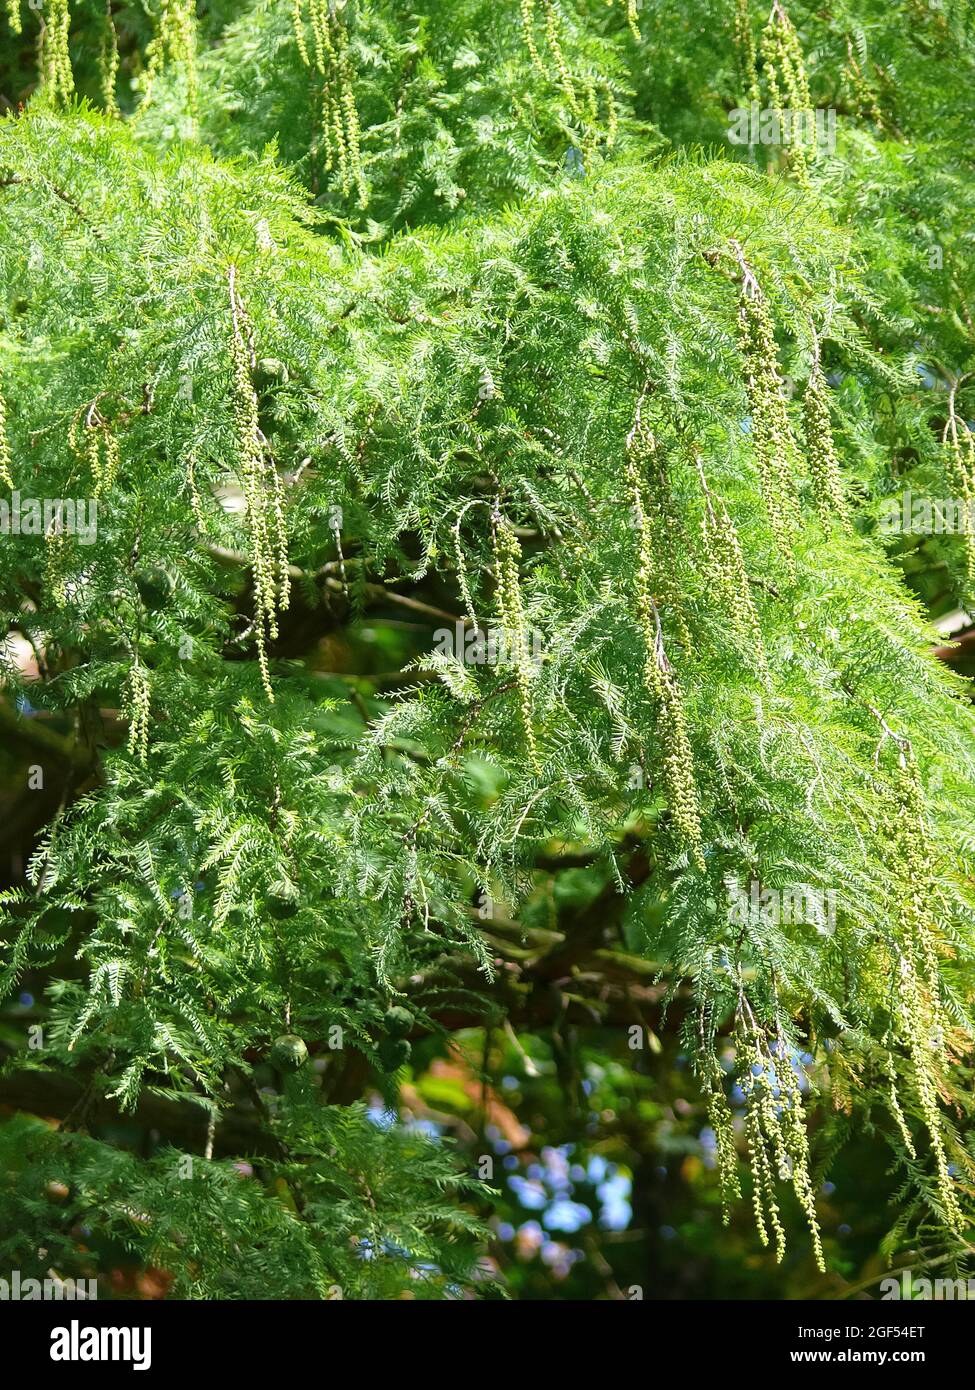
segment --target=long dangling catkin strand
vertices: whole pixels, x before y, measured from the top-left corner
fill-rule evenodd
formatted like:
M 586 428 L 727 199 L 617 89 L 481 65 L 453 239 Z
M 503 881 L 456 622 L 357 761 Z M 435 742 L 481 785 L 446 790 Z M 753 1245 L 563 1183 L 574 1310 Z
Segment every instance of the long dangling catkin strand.
M 619 128 L 619 111 L 615 96 L 608 84 L 604 84 L 604 91 L 607 110 L 606 134 L 605 139 L 606 146 L 609 150 L 615 145 Z
M 98 409 L 99 396 L 74 416 L 68 431 L 68 442 L 73 451 L 88 464 L 93 486 L 93 495 L 98 498 L 111 489 L 115 482 L 120 464 L 120 448 L 118 439 L 108 422 Z
M 112 13 L 111 0 L 106 0 L 104 24 L 98 59 L 99 93 L 103 108 L 109 114 L 118 116 L 119 110 L 116 95 L 116 85 L 119 62 L 118 40 Z
M 3 389 L 3 379 L 0 375 L 0 482 L 9 490 L 13 491 L 12 460 L 7 425 L 7 410 L 6 401 Z
M 665 453 L 655 435 L 641 425 L 632 436 L 628 459 L 636 473 L 628 475 L 631 491 L 634 484 L 640 488 L 647 563 L 651 565 L 650 588 L 658 595 L 660 606 L 670 612 L 681 644 L 687 652 L 693 645 L 684 612 L 684 598 L 679 578 L 680 553 L 677 542 L 686 547 L 687 541 L 682 517 L 675 500 Z M 634 522 L 638 514 L 634 506 Z
M 65 577 L 66 540 L 62 516 L 59 508 L 52 517 L 45 534 L 45 584 L 52 597 L 55 607 L 63 608 L 67 601 L 67 589 Z
M 70 9 L 68 0 L 48 0 L 39 38 L 39 69 L 41 85 L 55 103 L 69 103 L 74 92 L 74 83 L 69 51 Z
M 775 1190 L 775 1180 L 790 1182 L 805 1215 L 812 1242 L 815 1262 L 822 1273 L 826 1269 L 811 1177 L 807 1128 L 800 1084 L 790 1058 L 789 1049 L 781 1033 L 772 1047 L 765 1029 L 758 1024 L 745 995 L 740 996 L 735 1032 L 739 1077 L 746 1104 L 746 1127 L 753 1178 L 753 1198 L 758 1232 L 763 1245 L 768 1245 L 768 1225 L 775 1236 L 777 1262 L 781 1262 L 785 1252 L 785 1235 Z
M 265 455 L 266 485 L 270 494 L 274 524 L 274 537 L 277 586 L 276 600 L 278 613 L 286 612 L 290 606 L 291 582 L 284 503 L 284 485 L 269 451 Z M 343 561 L 343 583 L 345 578 Z
M 522 25 L 527 47 L 533 64 L 540 73 L 548 75 L 542 62 L 534 35 L 535 15 L 535 0 L 519 0 Z
M 906 952 L 900 958 L 899 997 L 904 1040 L 912 1065 L 912 1079 L 929 1136 L 935 1161 L 938 1191 L 949 1226 L 956 1230 L 962 1229 L 963 1219 L 949 1171 L 938 1104 L 937 1071 L 943 1060 L 943 1047 L 935 1040 L 941 1037 L 941 1029 L 936 1026 L 934 1009 L 929 991 L 923 987 L 914 962 Z
M 975 496 L 975 436 L 966 422 L 957 415 L 955 404 L 955 386 L 949 397 L 949 413 L 943 436 L 945 451 L 944 469 L 949 485 L 963 508 L 962 538 L 964 547 L 966 579 L 968 585 L 975 589 Z
M 722 499 L 714 497 L 709 488 L 700 457 L 696 452 L 695 459 L 705 501 L 701 524 L 705 554 L 718 593 L 726 606 L 733 630 L 751 651 L 757 671 L 767 682 L 769 673 L 761 628 L 754 602 L 738 533 Z
M 794 26 L 779 0 L 775 0 L 761 40 L 761 49 L 771 102 L 774 109 L 789 122 L 790 161 L 800 183 L 808 186 L 808 150 L 814 148 L 814 140 L 810 140 L 808 128 L 814 119 L 803 53 Z
M 805 1214 L 812 1242 L 815 1261 L 820 1272 L 825 1273 L 826 1268 L 811 1176 L 807 1126 L 799 1081 L 788 1054 L 784 1040 L 780 1038 L 777 1053 L 776 1075 L 783 1109 L 782 1124 L 784 1139 L 789 1155 L 789 1174 L 795 1194 Z
M 364 209 L 368 201 L 361 156 L 361 132 L 354 90 L 352 61 L 350 55 L 347 31 L 343 24 L 338 24 L 337 41 L 339 76 L 339 99 L 344 120 L 351 180 L 356 192 L 358 206 Z
M 558 78 L 558 84 L 562 90 L 570 110 L 574 114 L 578 114 L 578 107 L 573 80 L 565 56 L 561 40 L 561 17 L 554 0 L 542 0 L 546 38 Z
M 103 447 L 102 491 L 109 491 L 114 485 L 118 473 L 120 462 L 120 446 L 118 438 L 111 428 L 106 425 L 104 432 Z
M 269 700 L 273 701 L 266 651 L 267 635 L 276 636 L 276 612 L 274 600 L 274 565 L 267 533 L 263 487 L 264 466 L 258 419 L 258 403 L 252 380 L 252 353 L 249 347 L 249 326 L 236 294 L 232 267 L 231 278 L 233 392 L 233 410 L 240 460 L 242 486 L 250 535 L 255 607 L 255 633 L 261 677 Z
M 722 1223 L 727 1227 L 730 1223 L 732 1206 L 742 1197 L 732 1111 L 724 1091 L 721 1070 L 716 1058 L 712 1054 L 707 1065 L 706 1083 L 708 1120 L 715 1137 L 715 1146 L 722 1211 Z
M 896 948 L 893 953 L 894 976 L 891 993 L 896 1002 L 896 1027 L 911 1063 L 912 1081 L 928 1133 L 935 1162 L 939 1194 L 949 1225 L 959 1230 L 963 1219 L 948 1166 L 938 1101 L 938 1076 L 947 1063 L 945 1044 L 946 1026 L 940 999 L 939 936 L 931 905 L 937 898 L 934 850 L 926 822 L 925 798 L 913 749 L 907 740 L 897 739 L 898 755 L 890 786 L 885 790 L 892 880 L 897 896 Z
M 156 31 L 146 50 L 146 66 L 142 79 L 143 105 L 148 106 L 156 79 L 165 66 L 182 68 L 186 89 L 186 106 L 191 115 L 195 113 L 198 93 L 197 55 L 198 43 L 196 9 L 196 0 L 163 0 Z
M 309 18 L 314 44 L 314 66 L 323 80 L 322 103 L 322 140 L 325 172 L 331 171 L 337 160 L 342 190 L 347 188 L 348 172 L 345 133 L 339 105 L 335 93 L 334 71 L 335 57 L 326 5 L 309 0 Z M 300 11 L 295 13 L 295 23 L 300 27 L 302 34 L 299 49 L 308 52 L 303 33 L 303 19 Z
M 894 1119 L 909 1156 L 914 1160 L 917 1156 L 916 1149 L 901 1106 L 897 1090 L 897 1072 L 895 1062 L 892 1054 L 888 1048 L 886 1056 L 884 1069 L 888 1082 L 888 1106 Z
M 293 0 L 292 17 L 297 47 L 303 63 L 317 71 L 322 80 L 322 149 L 326 173 L 336 166 L 342 193 L 347 197 L 354 189 L 359 207 L 366 207 L 367 191 L 363 170 L 360 146 L 361 133 L 354 88 L 354 77 L 346 20 L 330 0 L 308 0 L 308 20 L 313 42 L 311 51 L 306 38 L 304 0 Z
M 881 129 L 884 123 L 875 91 L 864 73 L 854 50 L 851 36 L 847 35 L 846 41 L 848 60 L 845 71 L 849 74 L 852 91 L 859 112 L 864 114 Z
M 624 0 L 625 6 L 627 24 L 631 34 L 636 42 L 641 42 L 641 34 L 639 22 L 638 7 L 637 0 Z
M 524 734 L 529 761 L 534 771 L 539 769 L 538 753 L 534 730 L 531 691 L 531 659 L 521 591 L 520 574 L 521 548 L 512 526 L 501 513 L 500 500 L 496 499 L 492 517 L 492 525 L 497 581 L 498 608 L 507 651 L 512 652 Z
M 147 670 L 137 655 L 133 655 L 126 682 L 126 712 L 129 718 L 128 751 L 143 764 L 147 761 L 151 694 L 150 682 Z
M 803 397 L 803 416 L 807 463 L 812 481 L 814 503 L 824 529 L 828 532 L 835 526 L 846 531 L 850 531 L 850 516 L 831 426 L 828 386 L 820 363 L 817 342 L 815 358 Z
M 894 849 L 903 868 L 902 878 L 910 891 L 900 904 L 905 922 L 904 938 L 919 948 L 928 987 L 936 995 L 939 981 L 938 934 L 930 906 L 930 888 L 936 877 L 934 870 L 935 853 L 927 826 L 925 797 L 913 749 L 909 744 L 900 745 L 894 789 L 895 804 Z
M 252 376 L 256 356 L 253 344 L 253 331 L 245 305 L 237 288 L 236 267 L 231 266 L 229 277 L 231 320 L 231 357 L 233 372 L 233 414 L 240 461 L 241 481 L 251 542 L 251 556 L 254 579 L 255 620 L 254 627 L 262 682 L 270 702 L 274 700 L 267 658 L 267 640 L 276 640 L 278 633 L 277 614 L 289 607 L 290 581 L 282 486 L 259 425 L 258 402 Z M 273 525 L 273 537 L 269 530 L 267 516 L 269 509 Z
M 9 26 L 15 35 L 19 35 L 22 33 L 21 0 L 5 0 L 5 10 Z
M 797 449 L 787 411 L 783 385 L 779 369 L 773 325 L 767 301 L 738 244 L 732 243 L 741 271 L 738 322 L 739 336 L 751 422 L 751 434 L 765 502 L 772 528 L 783 554 L 789 555 L 793 536 L 802 524 L 796 489 Z
M 197 528 L 204 534 L 206 530 L 206 523 L 196 475 L 196 448 L 190 450 L 187 456 L 187 485 L 190 497 L 191 508 Z
M 552 64 L 551 69 L 543 62 L 535 35 L 535 27 L 538 20 L 537 9 L 537 0 L 520 0 L 521 21 L 527 47 L 534 67 L 561 89 L 571 112 L 578 117 L 580 112 L 573 78 L 568 66 L 561 40 L 562 21 L 555 0 L 540 0 L 545 37 L 546 49 Z
M 311 61 L 307 46 L 304 28 L 304 19 L 303 0 L 293 0 L 292 9 L 293 28 L 297 47 L 304 66 L 311 67 Z
M 663 753 L 663 781 L 671 817 L 679 838 L 700 868 L 704 867 L 699 804 L 691 750 L 680 689 L 665 652 L 659 614 L 652 592 L 654 565 L 638 461 L 649 445 L 641 417 L 642 397 L 637 404 L 634 423 L 626 442 L 626 476 L 637 538 L 636 593 L 638 620 L 645 644 L 645 677 L 647 688 L 656 708 Z
M 755 43 L 752 30 L 749 0 L 735 0 L 734 36 L 742 82 L 750 103 L 756 107 L 760 106 L 760 91 Z

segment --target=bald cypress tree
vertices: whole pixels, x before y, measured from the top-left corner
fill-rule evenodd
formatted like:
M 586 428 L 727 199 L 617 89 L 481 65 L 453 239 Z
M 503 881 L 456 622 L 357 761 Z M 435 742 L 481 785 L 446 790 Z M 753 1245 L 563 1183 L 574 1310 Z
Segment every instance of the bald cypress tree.
M 970 510 L 973 475 L 971 10 L 962 3 L 777 4 L 498 0 L 109 4 L 63 0 L 38 10 L 6 5 L 0 134 L 0 593 L 11 866 L 0 919 L 0 978 L 11 1001 L 0 1076 L 0 1263 L 81 1277 L 120 1244 L 185 1297 L 458 1297 L 498 1290 L 485 1245 L 498 1181 L 471 1153 L 395 1118 L 422 1055 L 459 1041 L 479 1052 L 483 1087 L 492 1085 L 492 1039 L 549 1037 L 573 1087 L 572 1038 L 595 1029 L 607 1057 L 647 1030 L 681 1040 L 712 1132 L 724 1219 L 746 1206 L 773 1260 L 797 1239 L 824 1276 L 831 1258 L 816 1203 L 830 1161 L 857 1125 L 881 1134 L 893 1164 L 890 1254 L 919 1238 L 932 1259 L 963 1262 L 972 1218 L 973 726 L 966 678 L 934 655 L 932 619 L 972 603 L 972 542 L 964 526 L 904 527 L 910 496 Z

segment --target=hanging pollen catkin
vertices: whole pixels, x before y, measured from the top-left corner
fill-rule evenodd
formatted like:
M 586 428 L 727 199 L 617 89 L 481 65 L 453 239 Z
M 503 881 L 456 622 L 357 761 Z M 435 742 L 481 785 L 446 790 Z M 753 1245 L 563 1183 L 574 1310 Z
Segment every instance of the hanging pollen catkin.
M 192 116 L 196 109 L 198 88 L 197 57 L 198 37 L 197 33 L 196 0 L 162 0 L 156 31 L 146 50 L 146 65 L 142 78 L 143 106 L 148 106 L 156 79 L 164 68 L 171 66 L 182 69 L 187 110 Z
M 305 0 L 293 0 L 292 15 L 296 44 L 304 66 L 316 69 L 323 81 L 322 104 L 322 145 L 326 172 L 337 169 L 341 191 L 345 197 L 355 190 L 359 208 L 364 208 L 368 202 L 360 148 L 360 125 L 354 91 L 353 73 L 346 22 L 334 0 L 307 0 L 309 24 L 314 46 L 310 52 L 305 31 Z
M 603 84 L 607 111 L 606 138 L 606 145 L 609 150 L 615 145 L 619 129 L 619 111 L 615 97 L 608 84 Z
M 787 137 L 792 167 L 800 183 L 808 186 L 808 154 L 815 146 L 814 116 L 803 54 L 795 29 L 779 0 L 775 0 L 760 43 L 771 104 L 778 114 L 779 121 L 788 123 L 782 134 Z
M 663 754 L 663 783 L 671 817 L 679 838 L 699 868 L 704 868 L 699 804 L 693 762 L 680 688 L 665 652 L 659 613 L 652 592 L 655 567 L 650 532 L 644 502 L 640 462 L 655 451 L 654 439 L 643 426 L 641 415 L 642 397 L 637 404 L 634 423 L 626 442 L 626 480 L 637 539 L 637 557 L 635 582 L 638 620 L 645 646 L 645 679 L 648 692 L 655 705 Z
M 187 487 L 189 492 L 191 507 L 196 525 L 201 534 L 206 533 L 206 520 L 204 515 L 202 498 L 200 494 L 196 474 L 196 449 L 191 449 L 188 454 L 186 463 L 187 471 Z
M 632 438 L 631 460 L 636 472 L 636 484 L 640 489 L 646 538 L 647 561 L 651 566 L 650 588 L 657 594 L 660 606 L 671 613 L 679 640 L 686 651 L 691 649 L 692 643 L 684 612 L 684 597 L 679 578 L 680 553 L 688 546 L 683 521 L 674 497 L 665 453 L 654 434 L 641 427 Z M 631 490 L 635 479 L 630 478 Z M 634 508 L 634 522 L 638 516 Z
M 500 511 L 500 500 L 496 499 L 492 515 L 492 529 L 497 585 L 497 599 L 506 652 L 513 662 L 524 735 L 530 764 L 535 771 L 540 770 L 533 722 L 531 693 L 532 663 L 521 592 L 520 573 L 521 548 L 512 526 Z
M 961 531 L 964 548 L 966 580 L 969 587 L 975 590 L 975 437 L 967 422 L 957 416 L 955 408 L 955 387 L 949 398 L 949 416 L 943 435 L 945 451 L 944 469 L 949 485 L 962 508 L 963 520 Z
M 722 1072 L 717 1060 L 712 1054 L 707 1069 L 706 1080 L 708 1121 L 715 1137 L 715 1147 L 721 1199 L 723 1225 L 729 1226 L 733 1205 L 742 1198 L 737 1149 L 731 1108 L 724 1091 Z
M 251 323 L 236 283 L 236 267 L 231 267 L 229 274 L 231 317 L 231 357 L 233 373 L 233 413 L 247 521 L 250 532 L 255 611 L 254 627 L 261 678 L 269 700 L 273 702 L 266 648 L 268 639 L 275 640 L 278 635 L 277 614 L 288 609 L 290 598 L 290 576 L 284 518 L 282 485 L 259 425 L 258 402 L 252 376 L 256 361 Z M 269 530 L 267 515 L 269 509 L 273 525 L 273 537 Z
M 789 555 L 794 534 L 802 524 L 796 489 L 797 448 L 788 415 L 771 317 L 765 296 L 736 242 L 731 244 L 742 272 L 738 317 L 739 342 L 745 371 L 745 384 L 750 414 L 750 431 L 759 471 L 763 495 L 774 535 L 783 554 Z
M 807 462 L 813 485 L 813 498 L 815 507 L 824 528 L 828 532 L 835 526 L 848 532 L 851 528 L 849 510 L 833 437 L 829 408 L 829 391 L 820 361 L 817 341 L 815 357 L 803 397 L 803 419 Z
M 5 10 L 8 23 L 12 31 L 16 35 L 20 35 L 22 31 L 21 6 L 21 0 L 5 0 Z
M 3 388 L 2 376 L 0 376 L 0 481 L 8 490 L 13 490 L 12 459 L 7 428 L 7 408 Z
M 749 0 L 735 0 L 734 36 L 742 83 L 751 104 L 756 107 L 760 106 L 760 91 L 755 44 L 752 30 Z
M 39 36 L 39 56 L 38 63 L 41 86 L 54 102 L 69 102 L 74 92 L 74 83 L 69 52 L 70 9 L 68 0 L 47 0 L 46 9 Z
M 130 754 L 144 764 L 147 760 L 151 691 L 148 673 L 138 656 L 134 653 L 126 681 L 125 712 L 129 720 L 129 729 L 127 746 Z
M 65 562 L 67 545 L 62 518 L 58 507 L 45 532 L 45 584 L 56 608 L 63 608 L 67 601 L 67 590 L 65 576 Z
M 636 42 L 640 42 L 641 38 L 641 33 L 639 23 L 637 0 L 624 0 L 626 12 L 626 18 L 629 29 L 632 36 Z
M 747 999 L 742 996 L 736 1019 L 735 1035 L 739 1077 L 746 1104 L 746 1128 L 753 1181 L 753 1201 L 757 1229 L 763 1245 L 769 1244 L 769 1226 L 775 1238 L 777 1262 L 781 1262 L 785 1252 L 785 1237 L 775 1187 L 776 1180 L 790 1182 L 807 1219 L 817 1268 L 825 1273 L 825 1263 L 810 1171 L 807 1128 L 800 1084 L 786 1042 L 780 1035 L 772 1048 L 765 1030 L 758 1025 Z
M 949 1225 L 960 1229 L 962 1216 L 948 1167 L 938 1101 L 939 1075 L 946 1068 L 946 1024 L 940 998 L 939 955 L 943 949 L 931 905 L 937 901 L 935 854 L 926 823 L 925 798 L 914 753 L 908 741 L 898 738 L 898 758 L 889 786 L 883 789 L 888 829 L 891 881 L 897 896 L 896 946 L 892 953 L 891 997 L 896 1001 L 895 1030 L 911 1062 L 911 1077 L 931 1143 L 936 1169 L 938 1191 Z
M 874 89 L 864 73 L 861 65 L 855 53 L 851 37 L 848 35 L 846 40 L 848 60 L 846 70 L 849 76 L 853 95 L 859 112 L 865 115 L 879 127 L 883 127 L 883 118 Z
M 541 0 L 543 5 L 546 40 L 553 59 L 558 77 L 558 84 L 564 93 L 570 110 L 577 114 L 578 109 L 573 80 L 566 60 L 561 40 L 561 17 L 554 0 Z
M 76 416 L 69 430 L 69 442 L 76 453 L 88 462 L 93 484 L 93 495 L 98 499 L 111 489 L 116 479 L 120 461 L 119 441 L 111 428 L 99 411 L 96 399 L 83 414 L 83 439 L 79 439 L 82 413 Z
M 752 595 L 738 533 L 722 499 L 714 497 L 709 488 L 700 457 L 694 453 L 705 501 L 701 525 L 706 561 L 715 589 L 725 605 L 733 631 L 752 653 L 756 669 L 765 681 L 770 678 L 761 628 Z
M 884 1070 L 888 1082 L 887 1095 L 887 1103 L 898 1129 L 907 1152 L 912 1159 L 916 1159 L 917 1155 L 913 1139 L 907 1124 L 900 1102 L 897 1089 L 897 1070 L 893 1055 L 889 1049 L 889 1037 L 888 1048 L 885 1059 Z
M 580 114 L 574 83 L 561 42 L 561 17 L 554 0 L 540 0 L 543 12 L 543 21 L 547 51 L 551 57 L 552 69 L 547 67 L 541 57 L 535 35 L 535 28 L 537 21 L 536 0 L 520 0 L 521 19 L 527 47 L 533 63 L 537 70 L 561 89 L 571 112 L 575 115 Z
M 119 64 L 119 55 L 117 35 L 112 15 L 111 0 L 106 0 L 104 24 L 98 60 L 99 93 L 103 108 L 109 115 L 120 115 L 116 97 L 116 83 Z

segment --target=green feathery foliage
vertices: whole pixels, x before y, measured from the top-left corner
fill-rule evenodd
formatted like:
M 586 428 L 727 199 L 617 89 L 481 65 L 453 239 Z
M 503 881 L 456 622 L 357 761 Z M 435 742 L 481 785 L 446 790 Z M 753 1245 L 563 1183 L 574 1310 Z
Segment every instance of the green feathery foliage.
M 971 119 L 975 40 L 967 6 L 849 0 L 838 6 L 558 0 L 111 6 L 48 5 L 34 72 L 32 15 L 8 6 L 13 57 L 0 73 L 9 101 L 29 100 L 0 123 L 0 482 L 26 499 L 91 499 L 97 545 L 56 512 L 1 539 L 3 629 L 38 656 L 30 677 L 4 647 L 5 696 L 68 732 L 69 789 L 36 835 L 27 880 L 6 891 L 0 928 L 4 988 L 40 971 L 47 984 L 44 1048 L 14 1053 L 7 1075 L 77 1079 L 79 1097 L 59 1130 L 22 1117 L 0 1126 L 0 1256 L 31 1270 L 41 1243 L 65 1274 L 77 1268 L 76 1222 L 176 1273 L 176 1291 L 190 1297 L 445 1297 L 492 1284 L 478 1263 L 489 1194 L 441 1142 L 371 1120 L 360 1100 L 369 1074 L 392 1106 L 416 1036 L 445 1036 L 458 998 L 487 1026 L 519 1015 L 497 938 L 470 905 L 486 889 L 517 918 L 552 888 L 545 857 L 574 845 L 607 873 L 624 946 L 657 964 L 709 1108 L 726 1205 L 748 1192 L 760 1240 L 783 1258 L 782 1192 L 790 1186 L 823 1269 L 812 1114 L 867 1117 L 887 1135 L 903 1187 L 898 1227 L 960 1250 L 975 1198 L 971 1102 L 956 1079 L 972 1050 L 975 733 L 966 684 L 934 659 L 927 613 L 903 576 L 940 569 L 948 606 L 968 601 L 975 567 L 969 538 L 886 539 L 881 508 L 908 487 L 932 496 L 975 496 Z M 374 613 L 411 609 L 483 643 L 479 662 L 431 640 L 390 673 L 324 681 L 309 654 Z M 830 108 L 839 115 L 835 148 L 728 145 L 728 112 L 753 100 L 776 112 Z M 183 1116 L 168 1148 L 145 1160 L 90 1132 L 99 1106 L 137 1115 L 152 1102 Z M 830 923 L 770 909 L 798 885 L 836 901 Z M 278 1077 L 269 1100 L 254 1079 L 262 1065 Z M 52 1227 L 51 1181 L 69 1193 Z

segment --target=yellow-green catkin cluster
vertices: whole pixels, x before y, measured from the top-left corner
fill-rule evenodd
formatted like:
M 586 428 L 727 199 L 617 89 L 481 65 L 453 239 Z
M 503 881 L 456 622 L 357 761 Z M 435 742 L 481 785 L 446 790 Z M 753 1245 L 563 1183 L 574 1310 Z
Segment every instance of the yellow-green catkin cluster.
M 107 421 L 98 410 L 96 401 L 85 411 L 76 416 L 69 431 L 69 442 L 76 453 L 87 462 L 91 474 L 94 496 L 99 499 L 112 489 L 117 478 L 120 461 L 120 448 L 117 436 Z
M 534 729 L 531 690 L 533 669 L 521 590 L 520 575 L 521 548 L 513 527 L 501 512 L 499 501 L 491 514 L 496 573 L 498 610 L 507 652 L 512 656 L 526 747 L 531 767 L 537 771 L 539 767 L 537 744 Z
M 172 67 L 181 69 L 185 85 L 185 97 L 187 109 L 192 115 L 196 110 L 198 90 L 197 57 L 198 41 L 196 7 L 196 0 L 162 0 L 156 32 L 146 50 L 145 69 L 142 78 L 143 104 L 148 105 L 157 78 L 164 68 Z
M 348 197 L 354 190 L 359 207 L 366 207 L 367 193 L 360 148 L 360 126 L 355 96 L 347 25 L 340 6 L 332 0 L 293 0 L 293 20 L 297 45 L 304 65 L 315 69 L 322 79 L 322 147 L 326 172 L 336 169 L 342 194 Z M 306 37 L 306 2 L 308 24 L 313 39 L 310 48 Z
M 780 0 L 775 0 L 760 43 L 771 106 L 790 122 L 789 156 L 791 166 L 801 184 L 808 184 L 808 156 L 815 146 L 815 124 L 803 53 L 794 27 Z
M 633 506 L 633 524 L 644 527 L 646 558 L 652 566 L 650 584 L 659 601 L 657 605 L 670 613 L 684 651 L 691 650 L 692 642 L 684 611 L 684 599 L 679 580 L 680 549 L 688 544 L 683 522 L 673 491 L 665 452 L 653 432 L 644 428 L 642 422 L 630 438 L 628 450 L 628 483 L 631 493 L 635 485 L 639 490 L 640 512 Z
M 616 98 L 609 84 L 595 81 L 590 72 L 583 70 L 575 76 L 569 66 L 563 42 L 563 16 L 556 0 L 519 0 L 522 26 L 530 58 L 536 70 L 561 91 L 570 115 L 575 119 L 582 156 L 589 158 L 601 142 L 607 149 L 614 146 L 618 132 L 619 114 Z M 626 19 L 632 35 L 638 42 L 641 38 L 636 0 L 623 0 Z M 601 102 L 605 107 L 605 114 L 601 112 Z
M 748 1008 L 739 1012 L 736 1025 L 736 1044 L 740 1084 L 745 1096 L 746 1111 L 745 1124 L 752 1178 L 754 1212 L 759 1238 L 764 1246 L 774 1241 L 777 1261 L 782 1262 L 786 1241 L 777 1196 L 776 1181 L 790 1182 L 807 1219 L 818 1269 L 826 1271 L 811 1174 L 806 1120 L 800 1084 L 784 1040 L 779 1038 L 772 1048 L 767 1034 Z
M 4 8 L 9 26 L 15 35 L 19 35 L 22 33 L 21 0 L 5 0 Z
M 39 70 L 41 87 L 54 103 L 66 103 L 70 101 L 74 92 L 74 83 L 69 51 L 70 12 L 69 0 L 47 0 L 43 14 L 39 40 Z
M 637 0 L 624 0 L 627 24 L 632 36 L 636 42 L 640 42 L 641 38 Z
M 884 126 L 883 117 L 873 85 L 866 75 L 854 49 L 852 38 L 847 35 L 847 65 L 845 71 L 848 76 L 856 109 L 879 127 Z
M 125 702 L 125 712 L 129 720 L 128 752 L 144 764 L 147 760 L 150 715 L 151 687 L 148 672 L 137 655 L 133 655 L 132 661 L 126 681 Z
M 569 110 L 578 115 L 579 110 L 574 81 L 570 72 L 562 44 L 561 33 L 562 24 L 560 12 L 554 0 L 520 0 L 521 18 L 527 46 L 533 63 L 538 71 L 552 81 L 563 91 Z M 536 30 L 539 26 L 543 29 L 548 60 L 543 59 L 536 37 Z
M 935 918 L 938 897 L 934 864 L 934 850 L 927 826 L 925 798 L 914 753 L 908 742 L 899 742 L 898 759 L 886 795 L 892 883 L 896 897 L 896 946 L 892 954 L 894 973 L 890 988 L 895 1010 L 894 1032 L 909 1057 L 911 1079 L 930 1138 L 935 1164 L 938 1193 L 948 1223 L 957 1230 L 962 1224 L 962 1216 L 947 1162 L 938 1095 L 948 1062 L 946 1050 L 946 1023 L 941 1003 L 939 956 L 940 935 Z M 892 1089 L 896 1092 L 896 1077 L 891 1066 Z M 903 1114 L 898 1125 L 904 1132 Z
M 67 541 L 61 516 L 58 512 L 51 519 L 45 532 L 45 585 L 56 607 L 63 608 L 67 602 L 66 563 L 67 559 Z
M 814 505 L 824 529 L 828 532 L 835 527 L 850 531 L 850 516 L 841 472 L 834 442 L 829 407 L 829 389 L 817 354 L 803 396 L 803 415 L 806 457 L 813 488 Z
M 963 506 L 963 514 L 967 522 L 975 510 L 975 437 L 965 421 L 956 415 L 953 402 L 944 436 L 945 456 L 944 464 L 946 476 L 953 494 Z M 975 589 L 975 533 L 970 525 L 962 526 L 966 579 L 970 588 Z
M 119 55 L 117 35 L 112 14 L 111 0 L 106 0 L 104 18 L 97 62 L 99 94 L 103 109 L 109 114 L 118 116 L 119 110 L 116 95 L 116 84 L 119 65 Z
M 672 820 L 679 839 L 699 867 L 704 868 L 700 810 L 691 749 L 680 687 L 665 651 L 659 612 L 653 593 L 655 570 L 651 532 L 644 501 L 643 473 L 646 459 L 656 454 L 654 436 L 643 426 L 638 405 L 636 420 L 627 440 L 626 479 L 637 542 L 636 573 L 636 596 L 638 620 L 645 644 L 645 682 L 656 709 L 663 754 L 663 785 Z
M 197 457 L 195 449 L 191 449 L 187 457 L 186 465 L 187 471 L 187 486 L 190 498 L 191 507 L 196 525 L 201 533 L 206 533 L 206 520 L 203 505 L 203 501 L 199 488 L 196 472 Z
M 752 27 L 749 0 L 735 0 L 734 31 L 735 45 L 738 57 L 741 79 L 750 103 L 755 106 L 760 106 L 760 90 L 757 66 L 757 57 Z
M 705 506 L 701 524 L 705 562 L 714 588 L 729 619 L 732 631 L 751 653 L 754 667 L 765 680 L 769 675 L 765 647 L 737 530 L 722 499 L 714 495 L 708 486 L 701 462 L 697 459 L 698 468 L 704 494 Z
M 708 1060 L 705 1081 L 708 1121 L 715 1137 L 715 1153 L 721 1198 L 723 1225 L 730 1225 L 732 1206 L 742 1198 L 737 1147 L 732 1110 L 724 1090 L 722 1071 L 716 1057 L 712 1053 Z
M 7 408 L 3 385 L 2 375 L 0 378 L 0 483 L 9 490 L 13 490 L 12 458 L 7 427 Z
M 739 341 L 743 362 L 750 417 L 750 430 L 764 498 L 773 532 L 783 554 L 790 554 L 794 537 L 802 524 L 796 484 L 798 453 L 788 414 L 771 316 L 767 300 L 748 264 L 740 259 L 742 274 L 738 319 Z
M 262 681 L 269 700 L 274 702 L 267 657 L 267 642 L 278 637 L 278 613 L 287 610 L 290 600 L 290 578 L 284 510 L 283 486 L 259 425 L 258 401 L 252 378 L 256 362 L 251 321 L 236 285 L 236 273 L 232 267 L 229 280 L 231 312 L 231 356 L 233 376 L 233 416 L 250 539 L 255 599 L 255 635 Z

